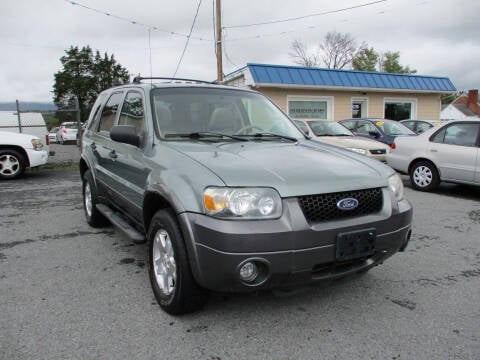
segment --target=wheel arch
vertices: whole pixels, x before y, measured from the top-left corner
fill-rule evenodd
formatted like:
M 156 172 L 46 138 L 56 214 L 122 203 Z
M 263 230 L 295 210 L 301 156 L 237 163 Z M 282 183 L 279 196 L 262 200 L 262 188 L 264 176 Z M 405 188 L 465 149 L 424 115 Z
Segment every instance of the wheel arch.
M 83 178 L 83 176 L 88 169 L 89 171 L 89 167 L 86 161 L 82 158 L 81 157 L 79 164 L 80 177 Z
M 18 152 L 23 156 L 25 161 L 26 161 L 26 167 L 30 167 L 30 160 L 28 154 L 24 148 L 20 146 L 16 145 L 0 145 L 0 150 L 14 150 Z
M 143 208 L 143 222 L 146 233 L 149 228 L 152 219 L 156 212 L 162 209 L 172 209 L 176 213 L 177 213 L 174 207 L 170 201 L 162 194 L 158 192 L 154 191 L 149 191 L 144 195 Z
M 410 174 L 413 166 L 417 163 L 423 161 L 430 163 L 436 170 L 440 178 L 441 178 L 441 174 L 440 171 L 433 161 L 425 157 L 419 157 L 411 161 L 408 167 L 408 174 Z

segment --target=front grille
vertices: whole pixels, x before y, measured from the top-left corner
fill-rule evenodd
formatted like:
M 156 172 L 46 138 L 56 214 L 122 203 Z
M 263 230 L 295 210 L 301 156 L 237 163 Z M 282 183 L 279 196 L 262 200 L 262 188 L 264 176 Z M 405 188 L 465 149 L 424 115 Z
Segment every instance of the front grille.
M 303 196 L 299 197 L 299 202 L 303 212 L 308 222 L 317 222 L 333 220 L 353 217 L 371 214 L 379 212 L 382 209 L 383 203 L 382 189 L 378 188 L 371 189 L 334 193 L 311 195 Z M 358 201 L 358 205 L 355 209 L 349 210 L 342 210 L 337 207 L 337 203 L 341 200 L 347 198 L 353 198 Z
M 371 154 L 375 155 L 386 154 L 386 149 L 372 149 L 374 150 L 369 150 Z

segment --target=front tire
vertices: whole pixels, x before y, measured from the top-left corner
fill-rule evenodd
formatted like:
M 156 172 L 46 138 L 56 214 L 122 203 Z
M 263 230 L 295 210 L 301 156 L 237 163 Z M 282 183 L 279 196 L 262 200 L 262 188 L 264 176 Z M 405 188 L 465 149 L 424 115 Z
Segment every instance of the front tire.
M 91 172 L 88 170 L 84 173 L 83 180 L 82 188 L 83 196 L 83 200 L 84 210 L 87 221 L 89 225 L 96 228 L 101 227 L 108 225 L 108 220 L 100 213 L 96 207 L 97 202 L 97 198 L 96 189 Z
M 0 179 L 13 179 L 17 178 L 21 176 L 25 170 L 26 166 L 26 160 L 22 154 L 15 150 L 8 149 L 0 150 Z
M 175 216 L 171 210 L 159 210 L 153 217 L 150 225 L 148 234 L 149 246 L 149 271 L 150 279 L 155 298 L 163 310 L 172 315 L 177 315 L 195 311 L 203 307 L 207 300 L 207 292 L 196 284 L 192 274 L 185 248 L 184 241 Z
M 438 187 L 440 182 L 438 171 L 432 163 L 428 161 L 419 161 L 413 165 L 410 171 L 410 176 L 412 187 L 417 190 L 424 191 L 432 191 Z

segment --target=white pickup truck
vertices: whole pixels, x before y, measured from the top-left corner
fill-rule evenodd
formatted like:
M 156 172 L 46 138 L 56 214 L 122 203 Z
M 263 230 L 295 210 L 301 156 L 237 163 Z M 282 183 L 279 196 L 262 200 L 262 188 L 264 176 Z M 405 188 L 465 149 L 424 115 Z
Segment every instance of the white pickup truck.
M 49 154 L 42 141 L 39 137 L 32 135 L 0 131 L 0 179 L 13 179 L 21 176 L 27 167 L 31 168 L 43 165 L 47 163 Z

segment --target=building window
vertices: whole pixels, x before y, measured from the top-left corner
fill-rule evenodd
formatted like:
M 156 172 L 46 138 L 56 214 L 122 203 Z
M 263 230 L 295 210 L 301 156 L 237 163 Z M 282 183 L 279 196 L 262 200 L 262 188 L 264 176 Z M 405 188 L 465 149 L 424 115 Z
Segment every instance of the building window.
M 354 118 L 364 118 L 368 117 L 368 99 L 366 98 L 352 98 L 351 101 L 352 106 L 351 113 L 351 117 Z
M 291 118 L 298 119 L 332 119 L 333 105 L 333 97 L 296 97 L 292 96 L 287 98 L 288 108 L 288 113 Z
M 416 119 L 416 100 L 408 99 L 403 99 L 384 99 L 384 118 L 393 120 Z

